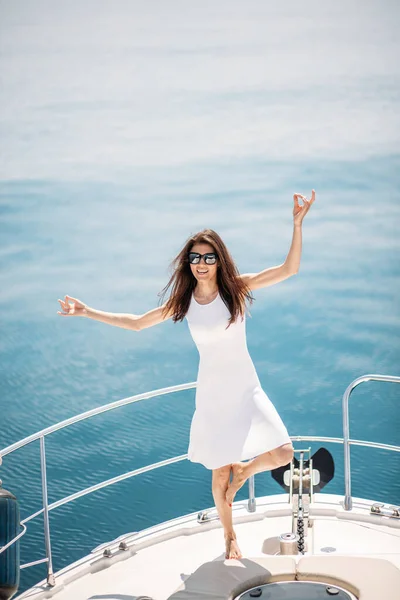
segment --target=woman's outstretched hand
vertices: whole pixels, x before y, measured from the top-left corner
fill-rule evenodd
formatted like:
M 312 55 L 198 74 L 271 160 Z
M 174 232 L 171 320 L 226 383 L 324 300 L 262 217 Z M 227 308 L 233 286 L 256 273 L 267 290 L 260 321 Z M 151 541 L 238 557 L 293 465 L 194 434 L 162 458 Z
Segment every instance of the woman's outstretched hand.
M 307 213 L 311 206 L 315 200 L 315 190 L 312 190 L 312 196 L 310 200 L 309 200 L 304 196 L 298 193 L 294 194 L 294 207 L 293 211 L 294 225 L 297 226 L 301 226 L 304 217 Z M 302 199 L 304 203 L 303 206 L 299 206 L 298 198 Z
M 58 299 L 62 309 L 64 312 L 57 311 L 57 314 L 64 316 L 86 316 L 87 312 L 87 305 L 75 298 L 65 295 L 65 301 Z M 69 301 L 73 302 L 71 307 Z

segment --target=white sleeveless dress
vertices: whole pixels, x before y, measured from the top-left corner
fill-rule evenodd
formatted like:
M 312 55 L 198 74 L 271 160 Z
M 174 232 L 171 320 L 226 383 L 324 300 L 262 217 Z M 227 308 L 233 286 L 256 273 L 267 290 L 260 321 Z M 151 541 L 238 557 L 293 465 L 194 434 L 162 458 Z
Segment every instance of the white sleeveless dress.
M 189 461 L 200 463 L 209 469 L 214 469 L 236 462 L 249 459 L 291 441 L 289 434 L 275 407 L 262 388 L 247 347 L 245 323 L 245 317 L 240 317 L 225 330 L 231 314 L 219 293 L 211 303 L 203 305 L 198 303 L 192 294 L 190 306 L 186 316 L 191 335 L 198 349 L 200 357 L 197 380 L 195 404 L 196 408 L 191 423 L 188 456 Z

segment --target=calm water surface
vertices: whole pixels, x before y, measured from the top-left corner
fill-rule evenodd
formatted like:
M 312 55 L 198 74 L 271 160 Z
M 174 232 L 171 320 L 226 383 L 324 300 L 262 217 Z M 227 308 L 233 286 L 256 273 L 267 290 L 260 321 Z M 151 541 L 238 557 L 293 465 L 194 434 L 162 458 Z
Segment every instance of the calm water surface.
M 42 1 L 0 3 L 1 137 L 1 339 L 0 448 L 74 414 L 141 392 L 197 380 L 198 353 L 186 324 L 170 322 L 136 333 L 85 319 L 60 318 L 58 300 L 68 293 L 103 311 L 140 314 L 158 305 L 160 291 L 169 279 L 168 265 L 191 233 L 210 226 L 224 238 L 241 272 L 254 272 L 284 262 L 291 243 L 293 192 L 318 195 L 304 222 L 300 273 L 276 286 L 257 290 L 247 325 L 248 347 L 264 389 L 275 404 L 291 435 L 342 436 L 341 399 L 349 382 L 366 373 L 400 375 L 399 241 L 400 189 L 399 115 L 400 83 L 395 61 L 399 45 L 395 24 L 399 11 L 396 3 L 339 3 L 328 8 L 312 2 L 274 7 L 260 1 L 207 3 L 71 2 L 64 6 Z M 194 406 L 194 389 L 125 407 L 52 435 L 46 443 L 50 502 L 117 474 L 186 452 Z M 176 516 L 212 506 L 211 473 L 202 466 L 185 461 L 120 483 L 51 512 L 52 545 L 56 570 L 103 542 Z M 351 437 L 399 445 L 400 389 L 397 385 L 371 382 L 358 387 L 351 397 Z M 353 495 L 399 504 L 400 500 L 400 459 L 397 453 L 352 447 Z M 23 519 L 42 506 L 37 442 L 4 459 L 0 472 L 5 487 L 18 495 Z M 21 544 L 22 563 L 43 557 L 42 519 L 34 520 Z M 324 444 L 334 455 L 337 473 L 324 491 L 343 494 L 343 458 L 341 445 Z M 269 473 L 256 475 L 256 494 L 280 493 Z M 21 590 L 45 576 L 42 565 L 21 572 Z M 236 498 L 246 498 L 247 487 Z

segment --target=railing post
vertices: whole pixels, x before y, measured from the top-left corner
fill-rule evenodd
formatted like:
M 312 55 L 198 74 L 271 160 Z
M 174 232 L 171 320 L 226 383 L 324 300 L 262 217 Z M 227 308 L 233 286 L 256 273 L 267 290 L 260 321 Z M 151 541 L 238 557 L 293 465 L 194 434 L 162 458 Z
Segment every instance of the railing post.
M 47 480 L 46 471 L 45 443 L 44 436 L 40 436 L 40 455 L 41 467 L 42 489 L 43 502 L 44 528 L 45 543 L 47 562 L 47 582 L 51 587 L 55 586 L 55 579 L 53 571 L 50 537 L 49 513 L 48 508 Z
M 351 486 L 350 456 L 349 429 L 349 399 L 351 392 L 354 388 L 353 387 L 354 382 L 348 386 L 343 396 L 343 404 L 342 408 L 343 414 L 343 427 L 344 461 L 345 494 L 344 503 L 344 509 L 347 511 L 352 509 Z
M 248 511 L 250 512 L 254 512 L 256 511 L 255 490 L 255 486 L 254 475 L 249 476 L 249 490 Z

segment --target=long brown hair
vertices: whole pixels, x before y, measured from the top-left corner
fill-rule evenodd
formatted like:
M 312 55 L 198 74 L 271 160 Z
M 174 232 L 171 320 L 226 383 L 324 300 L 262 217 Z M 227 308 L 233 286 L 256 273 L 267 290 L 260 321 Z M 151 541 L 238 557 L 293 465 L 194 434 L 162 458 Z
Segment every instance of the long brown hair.
M 196 285 L 196 278 L 193 276 L 188 258 L 188 254 L 195 243 L 206 243 L 212 246 L 218 257 L 217 282 L 220 295 L 231 314 L 228 327 L 234 322 L 239 315 L 243 317 L 246 306 L 246 298 L 251 304 L 254 299 L 249 288 L 242 279 L 230 253 L 219 235 L 213 229 L 204 229 L 188 238 L 182 249 L 170 264 L 169 269 L 173 271 L 169 281 L 160 293 L 162 301 L 168 289 L 172 284 L 172 291 L 163 311 L 163 316 L 170 312 L 174 322 L 183 320 L 189 308 L 193 291 Z

